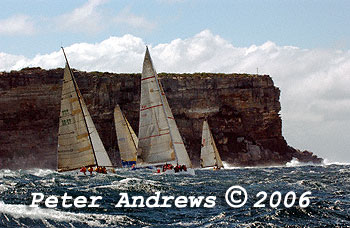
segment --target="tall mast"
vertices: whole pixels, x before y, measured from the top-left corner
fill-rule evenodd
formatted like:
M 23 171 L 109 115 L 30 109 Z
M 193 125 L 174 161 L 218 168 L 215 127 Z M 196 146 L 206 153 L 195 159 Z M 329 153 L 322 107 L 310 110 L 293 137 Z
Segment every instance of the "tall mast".
M 163 99 L 162 92 L 160 88 L 160 86 L 157 75 L 156 71 L 155 71 L 152 59 L 149 53 L 148 47 L 146 45 L 146 54 L 148 54 L 150 59 L 151 65 L 152 63 L 152 68 L 155 75 L 155 78 L 157 86 L 161 100 L 162 104 L 163 111 L 166 117 L 167 123 L 168 126 L 171 139 L 173 148 L 175 153 L 176 161 L 177 163 L 178 161 L 178 159 L 175 146 L 173 137 L 172 132 L 171 130 L 169 121 L 168 116 L 165 109 L 165 103 Z
M 98 166 L 98 162 L 96 156 L 93 144 L 91 138 L 88 126 L 85 118 L 85 114 L 83 109 L 82 107 L 80 94 L 82 96 L 79 90 L 79 94 L 77 91 L 78 91 L 76 82 L 73 76 L 73 73 L 69 65 L 65 52 L 63 47 L 60 48 L 62 49 L 66 62 L 66 63 L 69 69 L 71 75 L 71 79 L 72 79 L 75 91 L 77 94 L 79 105 L 82 111 L 84 122 L 88 133 L 88 137 L 91 145 L 94 157 L 96 164 L 96 166 Z

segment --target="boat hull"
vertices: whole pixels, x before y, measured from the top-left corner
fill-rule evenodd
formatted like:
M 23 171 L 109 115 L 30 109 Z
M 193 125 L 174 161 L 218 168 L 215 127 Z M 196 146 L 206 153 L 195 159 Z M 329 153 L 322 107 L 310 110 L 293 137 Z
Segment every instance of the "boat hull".
M 136 161 L 128 161 L 122 160 L 122 167 L 125 168 L 129 168 L 133 166 L 133 165 L 136 166 Z
M 165 172 L 155 173 L 158 175 L 195 175 L 195 170 L 191 168 L 188 168 L 187 171 L 182 171 L 176 172 L 172 169 L 170 170 L 166 170 Z

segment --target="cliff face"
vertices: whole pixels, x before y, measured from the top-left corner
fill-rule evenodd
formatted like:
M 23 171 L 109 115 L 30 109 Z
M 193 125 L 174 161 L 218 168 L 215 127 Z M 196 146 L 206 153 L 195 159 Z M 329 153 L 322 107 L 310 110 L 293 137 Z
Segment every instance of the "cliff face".
M 199 166 L 202 121 L 207 118 L 217 145 L 223 160 L 236 165 L 259 165 L 284 164 L 295 157 L 302 161 L 322 162 L 319 158 L 307 151 L 301 152 L 288 146 L 281 133 L 281 119 L 279 115 L 280 107 L 279 99 L 280 91 L 275 87 L 271 78 L 266 75 L 226 74 L 218 74 L 203 73 L 199 74 L 163 74 L 159 75 L 179 129 L 194 165 Z M 31 167 L 56 168 L 57 137 L 63 69 L 50 70 L 46 71 L 39 68 L 32 68 L 0 74 L 0 168 L 26 168 Z M 120 164 L 113 118 L 114 105 L 119 104 L 134 130 L 138 132 L 140 84 L 140 74 L 117 74 L 94 72 L 89 73 L 74 71 L 77 82 L 101 138 L 111 158 L 116 165 Z

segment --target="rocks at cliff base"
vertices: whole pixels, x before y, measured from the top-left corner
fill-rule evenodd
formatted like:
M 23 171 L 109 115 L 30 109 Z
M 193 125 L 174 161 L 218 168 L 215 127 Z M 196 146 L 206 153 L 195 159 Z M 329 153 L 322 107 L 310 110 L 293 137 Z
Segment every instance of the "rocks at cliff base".
M 298 160 L 298 162 L 305 163 L 310 163 L 319 164 L 323 162 L 323 159 L 319 158 L 311 152 L 307 151 L 300 152 L 300 150 L 296 150 L 290 147 L 285 152 L 284 156 L 288 155 L 288 158 L 284 158 L 280 153 L 264 148 L 261 144 L 248 140 L 243 137 L 238 137 L 236 141 L 237 145 L 240 149 L 236 151 L 236 156 L 233 158 L 229 158 L 229 161 L 233 164 L 240 166 L 255 166 L 282 165 L 294 158 Z M 220 140 L 219 143 L 223 143 Z
M 318 164 L 323 162 L 323 159 L 318 157 L 311 152 L 309 151 L 303 151 L 297 150 L 293 153 L 293 157 L 297 159 L 299 162 L 306 163 L 313 163 Z

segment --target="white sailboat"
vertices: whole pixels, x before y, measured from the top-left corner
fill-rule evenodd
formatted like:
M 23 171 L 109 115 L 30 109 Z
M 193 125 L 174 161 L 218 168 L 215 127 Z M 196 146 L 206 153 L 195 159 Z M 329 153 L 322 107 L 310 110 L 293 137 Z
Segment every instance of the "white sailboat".
M 100 138 L 79 89 L 74 77 L 63 48 L 62 49 L 66 62 L 66 66 L 64 72 L 61 100 L 61 107 L 59 121 L 58 144 L 58 151 L 57 155 L 58 165 L 57 169 L 60 172 L 78 169 L 84 166 L 99 166 L 112 167 L 112 164 Z
M 148 48 L 146 48 L 141 79 L 140 119 L 139 124 L 138 163 L 139 159 L 143 164 L 155 165 L 159 165 L 167 163 L 174 165 L 186 165 L 186 167 L 191 168 L 192 164 L 190 160 L 169 105 L 161 84 L 158 79 L 158 76 L 154 68 L 149 52 Z
M 138 139 L 135 133 L 131 127 L 129 123 L 123 114 L 118 104 L 115 108 L 114 113 L 115 126 L 118 143 L 118 145 L 123 167 L 131 167 L 136 164 L 137 158 L 137 151 Z
M 202 135 L 201 154 L 201 167 L 211 167 L 222 168 L 223 164 L 218 151 L 214 140 L 207 121 L 205 120 L 203 123 Z

